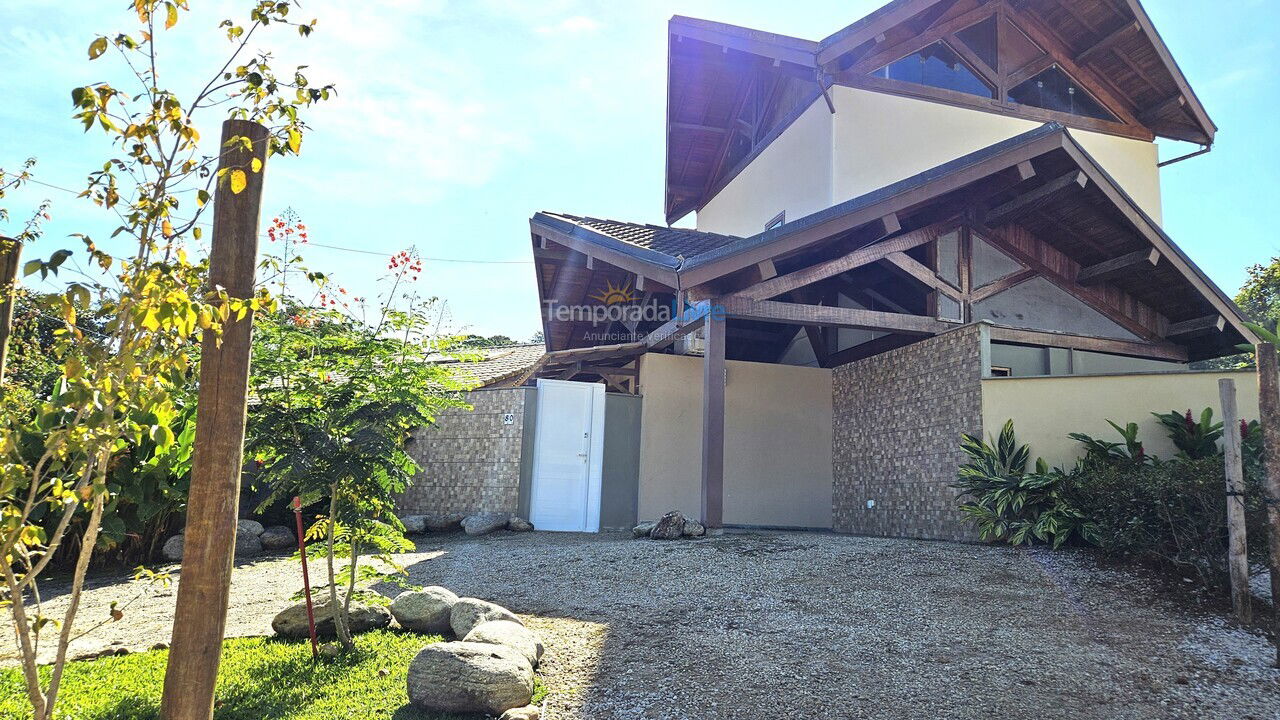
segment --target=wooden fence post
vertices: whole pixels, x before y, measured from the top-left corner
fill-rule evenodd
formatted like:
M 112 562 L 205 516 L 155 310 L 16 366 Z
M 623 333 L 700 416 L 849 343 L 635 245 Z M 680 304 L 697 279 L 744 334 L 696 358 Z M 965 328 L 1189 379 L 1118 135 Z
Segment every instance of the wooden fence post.
M 1273 612 L 1273 640 L 1276 646 L 1276 666 L 1280 668 L 1280 367 L 1278 367 L 1276 349 L 1272 344 L 1263 343 L 1256 346 L 1256 363 L 1258 376 L 1260 421 L 1263 433 L 1265 466 L 1264 496 L 1267 501 L 1269 534 L 1270 572 Z
M 13 316 L 22 243 L 12 238 L 0 236 L 0 386 L 3 386 L 8 354 L 10 336 Z
M 1241 444 L 1235 382 L 1227 377 L 1219 380 L 1220 398 L 1223 416 L 1228 538 L 1228 563 L 1230 576 L 1233 612 L 1242 623 L 1251 620 L 1251 609 L 1245 520 L 1243 496 L 1244 488 Z
M 206 333 L 202 343 L 194 454 L 188 503 L 183 557 L 168 666 L 166 670 L 161 715 L 164 720 L 210 720 L 213 712 L 215 686 L 225 626 L 233 561 L 242 466 L 253 316 L 250 312 L 243 320 L 225 322 L 220 338 Z M 215 197 L 209 276 L 210 287 L 223 287 L 231 298 L 248 298 L 253 295 L 260 205 L 265 167 L 254 173 L 251 167 L 253 159 L 266 163 L 269 130 L 260 124 L 243 120 L 228 120 L 223 122 L 220 167 L 228 169 L 228 176 L 218 181 Z M 231 191 L 230 174 L 242 170 L 247 184 L 239 193 Z M 252 150 L 227 143 L 236 136 L 250 138 Z

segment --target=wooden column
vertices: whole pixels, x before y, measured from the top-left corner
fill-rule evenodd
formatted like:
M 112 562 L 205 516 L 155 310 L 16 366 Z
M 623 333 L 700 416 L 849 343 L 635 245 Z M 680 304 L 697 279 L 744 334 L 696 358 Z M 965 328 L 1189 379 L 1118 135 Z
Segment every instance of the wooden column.
M 1235 383 L 1231 378 L 1219 379 L 1220 400 L 1222 409 L 1226 488 L 1227 523 L 1228 527 L 1228 562 L 1234 615 L 1243 622 L 1251 620 L 1251 610 L 1243 491 L 1244 487 L 1241 442 Z
M 0 236 L 0 386 L 3 386 L 10 338 L 22 244 L 15 239 Z
M 186 523 L 184 551 L 169 659 L 165 678 L 161 715 L 164 720 L 210 720 L 213 712 L 215 686 L 226 619 L 233 559 L 242 464 L 253 315 L 226 322 L 220 338 L 206 332 L 202 344 L 194 453 Z M 210 287 L 222 287 L 234 299 L 253 296 L 261 194 L 265 169 L 255 173 L 251 168 L 252 160 L 267 161 L 268 130 L 260 124 L 242 120 L 228 120 L 223 123 L 221 168 L 228 168 L 228 177 L 219 180 L 215 198 L 209 277 Z M 230 172 L 243 171 L 247 184 L 238 194 L 231 191 Z M 248 137 L 252 142 L 252 151 L 228 143 L 234 137 Z
M 703 363 L 703 409 L 701 485 L 702 493 L 702 522 L 709 531 L 721 528 L 723 523 L 724 436 L 725 420 L 725 392 L 726 378 L 725 371 L 726 319 L 716 314 L 713 308 L 705 323 L 706 342 Z
M 1276 348 L 1267 342 L 1256 347 L 1256 362 L 1258 375 L 1260 420 L 1263 433 L 1265 464 L 1265 477 L 1264 490 L 1267 506 L 1269 534 L 1270 574 L 1273 609 L 1273 639 L 1276 645 L 1276 666 L 1280 668 L 1280 367 L 1277 362 Z

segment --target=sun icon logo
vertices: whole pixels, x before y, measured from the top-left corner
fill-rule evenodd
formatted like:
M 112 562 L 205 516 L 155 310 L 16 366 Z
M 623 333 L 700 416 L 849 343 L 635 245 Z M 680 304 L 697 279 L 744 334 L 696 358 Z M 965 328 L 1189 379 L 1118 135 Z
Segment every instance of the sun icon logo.
M 597 300 L 606 305 L 622 304 L 634 302 L 636 298 L 631 288 L 631 282 L 629 279 L 621 286 L 615 286 L 611 280 L 607 280 L 605 289 L 598 294 L 589 296 L 592 299 Z

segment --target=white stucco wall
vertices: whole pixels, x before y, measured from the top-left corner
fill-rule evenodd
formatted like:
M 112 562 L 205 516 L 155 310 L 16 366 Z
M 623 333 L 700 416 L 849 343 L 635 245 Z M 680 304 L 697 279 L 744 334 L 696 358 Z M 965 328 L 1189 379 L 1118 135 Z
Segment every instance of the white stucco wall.
M 776 139 L 697 214 L 697 230 L 750 237 L 764 230 L 767 223 L 784 210 L 788 222 L 832 206 L 832 117 L 824 101 L 819 97 Z
M 724 523 L 734 525 L 830 528 L 832 508 L 832 370 L 769 364 L 731 361 L 727 362 L 724 489 Z M 694 518 L 701 515 L 702 358 L 649 353 L 641 358 L 639 379 L 643 396 L 638 498 L 638 518 L 651 520 L 674 508 Z
M 1040 126 L 1041 122 L 866 90 L 837 86 L 831 88 L 835 107 L 834 130 L 833 204 L 850 199 Z M 1154 143 L 1071 128 L 1070 132 L 1155 221 L 1162 222 L 1157 148 Z

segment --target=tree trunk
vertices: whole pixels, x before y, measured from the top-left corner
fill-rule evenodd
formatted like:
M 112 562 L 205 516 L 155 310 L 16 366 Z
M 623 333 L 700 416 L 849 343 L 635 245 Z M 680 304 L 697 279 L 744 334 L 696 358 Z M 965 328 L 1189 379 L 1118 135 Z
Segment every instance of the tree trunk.
M 330 601 L 335 631 L 338 639 L 345 649 L 349 650 L 354 647 L 347 627 L 345 605 L 339 603 L 337 590 L 338 582 L 334 565 L 334 551 L 336 524 L 337 498 L 337 485 L 330 485 L 331 497 L 328 521 L 327 546 L 327 564 L 329 579 Z

